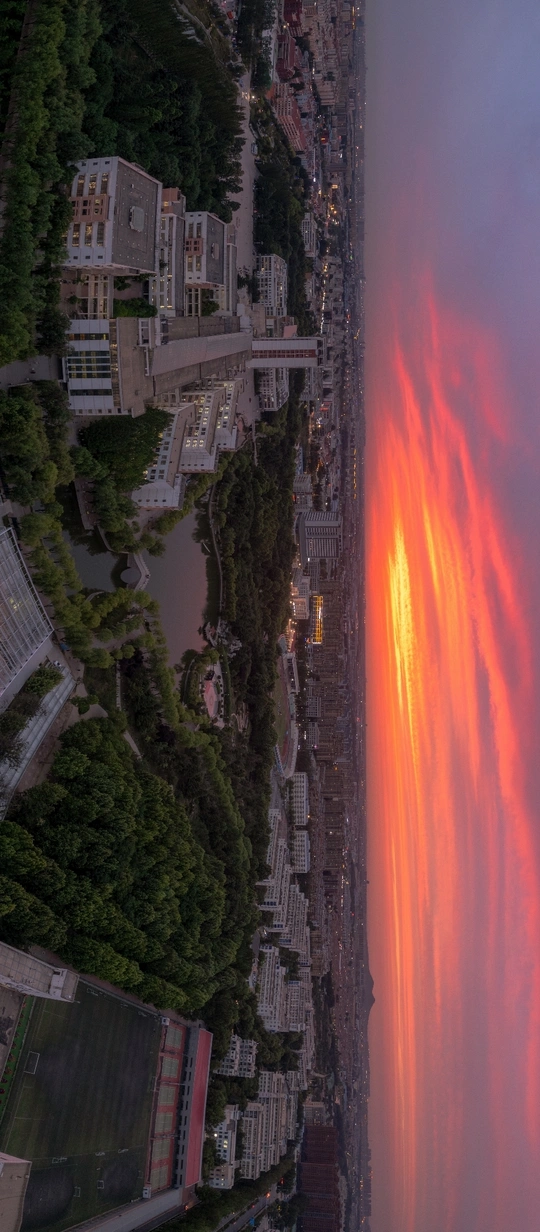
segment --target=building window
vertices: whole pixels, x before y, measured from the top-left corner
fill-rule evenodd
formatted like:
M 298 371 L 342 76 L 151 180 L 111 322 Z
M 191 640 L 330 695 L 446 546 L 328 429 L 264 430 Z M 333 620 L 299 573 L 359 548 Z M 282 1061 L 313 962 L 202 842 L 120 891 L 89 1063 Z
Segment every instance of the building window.
M 97 182 L 97 173 L 91 173 L 89 181 L 88 194 L 91 195 L 95 194 L 96 190 Z
M 84 194 L 85 174 L 79 174 L 77 182 L 76 197 L 82 197 Z
M 196 227 L 196 237 L 199 238 L 202 236 L 202 224 L 199 222 L 197 222 Z
M 84 241 L 86 246 L 91 246 L 93 237 L 93 226 L 90 222 L 85 225 L 85 237 Z
M 187 264 L 188 272 L 193 272 L 193 258 L 190 254 L 187 259 Z
M 194 228 L 193 229 L 193 224 L 191 221 L 188 226 L 188 238 L 193 238 Z
M 73 246 L 80 246 L 80 224 L 73 224 L 72 243 Z
M 101 222 L 97 224 L 97 244 L 100 246 L 104 246 L 105 238 L 105 223 Z
M 110 354 L 108 350 L 94 351 L 74 351 L 69 352 L 66 361 L 69 380 L 95 378 L 111 378 L 111 371 Z
M 197 272 L 200 272 L 202 267 L 202 259 L 200 255 L 195 256 L 195 268 Z
M 101 194 L 107 194 L 109 177 L 109 173 L 103 173 L 101 177 L 101 185 L 100 190 Z
M 94 387 L 92 388 L 71 390 L 69 395 L 70 399 L 93 397 L 94 398 L 105 398 L 112 397 L 112 388 L 102 388 Z

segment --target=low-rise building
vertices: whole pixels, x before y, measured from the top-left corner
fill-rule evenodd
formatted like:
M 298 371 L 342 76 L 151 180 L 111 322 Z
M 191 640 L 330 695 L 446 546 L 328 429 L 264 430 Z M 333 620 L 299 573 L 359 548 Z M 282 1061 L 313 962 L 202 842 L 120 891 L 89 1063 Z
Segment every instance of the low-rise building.
M 239 395 L 243 388 L 242 378 L 230 380 L 208 382 L 205 386 L 184 391 L 185 398 L 190 400 L 193 408 L 186 424 L 180 459 L 179 470 L 183 473 L 196 473 L 216 470 L 220 451 L 231 451 L 235 449 L 237 441 L 236 413 Z
M 0 941 L 0 985 L 28 995 L 49 1000 L 68 1002 L 74 1002 L 79 978 L 77 973 L 67 968 L 55 966 Z
M 68 228 L 66 266 L 83 271 L 93 270 L 132 275 L 154 274 L 159 267 L 158 251 L 162 193 L 162 184 L 140 168 L 116 156 L 79 161 L 71 188 L 73 216 Z
M 304 216 L 302 223 L 302 235 L 306 256 L 314 258 L 317 251 L 318 242 L 316 221 L 312 212 L 308 211 Z
M 226 300 L 227 235 L 225 223 L 209 211 L 187 211 L 185 218 L 185 310 L 187 316 L 196 316 L 205 315 L 205 307 L 212 301 L 223 311 L 227 311 Z M 230 283 L 230 268 L 227 276 Z
M 157 309 L 160 315 L 168 317 L 184 314 L 184 278 L 185 198 L 178 188 L 164 188 L 162 196 L 159 237 L 158 265 L 154 275 L 149 281 L 149 300 Z
M 139 508 L 152 509 L 179 508 L 183 501 L 186 483 L 185 477 L 180 471 L 180 460 L 184 435 L 187 421 L 194 415 L 194 406 L 192 402 L 184 402 L 170 416 L 170 421 L 163 431 L 154 457 L 146 472 L 144 484 L 132 492 L 132 499 Z
M 0 1224 L 3 1232 L 19 1232 L 22 1223 L 24 1202 L 32 1165 L 31 1161 L 22 1159 L 0 1151 Z
M 294 570 L 292 579 L 291 590 L 291 601 L 294 619 L 304 621 L 309 618 L 310 584 L 310 580 L 308 576 L 303 574 L 302 570 L 298 568 Z
M 285 317 L 287 313 L 288 281 L 287 262 L 277 254 L 259 254 L 257 258 L 256 275 L 259 291 L 260 301 L 267 308 L 267 315 L 277 318 Z
M 261 368 L 258 372 L 257 385 L 260 407 L 261 411 L 278 411 L 287 401 L 289 394 L 289 378 L 287 368 L 282 367 L 276 368 Z

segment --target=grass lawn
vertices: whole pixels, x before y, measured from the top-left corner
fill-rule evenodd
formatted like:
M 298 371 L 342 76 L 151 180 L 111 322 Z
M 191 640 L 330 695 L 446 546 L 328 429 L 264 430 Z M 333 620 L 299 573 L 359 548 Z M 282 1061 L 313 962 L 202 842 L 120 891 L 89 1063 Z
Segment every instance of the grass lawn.
M 161 1031 L 159 1016 L 102 991 L 80 979 L 75 1004 L 64 1004 L 36 998 L 12 1088 L 0 1129 L 0 1150 L 34 1162 L 24 1209 L 22 1229 L 63 1229 L 142 1195 L 153 1094 Z

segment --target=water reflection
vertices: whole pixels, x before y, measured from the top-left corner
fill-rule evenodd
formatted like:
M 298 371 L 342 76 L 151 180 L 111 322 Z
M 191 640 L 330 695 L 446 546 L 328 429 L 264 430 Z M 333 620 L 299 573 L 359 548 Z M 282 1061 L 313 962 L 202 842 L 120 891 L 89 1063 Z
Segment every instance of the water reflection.
M 168 644 L 170 664 L 178 663 L 186 649 L 201 650 L 206 643 L 198 631 L 203 623 L 207 592 L 207 579 L 206 562 L 208 549 L 192 537 L 197 531 L 197 513 L 193 512 L 184 518 L 165 538 L 166 552 L 161 558 L 143 554 L 152 575 L 146 589 L 160 603 L 161 621 Z
M 63 508 L 63 535 L 70 548 L 80 577 L 85 587 L 90 590 L 102 590 L 112 592 L 122 583 L 120 575 L 126 564 L 125 554 L 119 557 L 106 549 L 98 530 L 86 531 L 82 525 L 74 488 L 71 486 L 61 491 L 61 501 Z

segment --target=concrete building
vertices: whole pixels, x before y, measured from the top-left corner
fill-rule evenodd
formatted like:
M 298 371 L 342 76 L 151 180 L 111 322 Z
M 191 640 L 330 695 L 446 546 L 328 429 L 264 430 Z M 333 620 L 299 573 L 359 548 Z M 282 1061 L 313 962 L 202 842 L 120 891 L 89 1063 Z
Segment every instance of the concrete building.
M 289 382 L 288 369 L 284 367 L 276 368 L 262 368 L 258 370 L 256 386 L 261 411 L 278 411 L 285 403 L 289 396 Z
M 296 49 L 296 43 L 289 29 L 285 28 L 279 36 L 276 69 L 280 81 L 285 82 L 290 80 L 294 77 L 296 69 L 295 61 Z
M 258 995 L 258 1012 L 267 1030 L 275 1032 L 281 1030 L 285 999 L 285 969 L 281 964 L 277 947 L 269 945 L 262 945 L 259 950 L 260 956 L 263 961 L 260 973 Z
M 70 409 L 78 416 L 90 416 L 122 413 L 121 381 L 118 364 L 117 323 L 111 319 L 72 319 L 68 336 L 70 345 L 66 356 L 62 359 L 63 375 L 67 387 Z
M 235 422 L 239 397 L 244 390 L 244 378 L 235 378 L 237 379 L 214 383 L 224 388 L 225 396 L 224 401 L 218 411 L 216 423 L 215 443 L 219 449 L 226 451 L 236 450 L 238 430 Z
M 325 1125 L 327 1120 L 326 1108 L 324 1103 L 320 1101 L 314 1101 L 309 1099 L 304 1102 L 304 1121 L 306 1125 Z
M 269 876 L 258 884 L 264 887 L 265 891 L 261 906 L 261 911 L 271 911 L 273 916 L 273 927 L 278 929 L 284 926 L 287 918 L 291 873 L 289 852 L 287 844 L 287 828 L 285 820 L 280 810 L 271 808 L 268 813 L 270 825 L 270 838 L 266 860 L 270 870 Z
M 313 492 L 311 475 L 308 473 L 303 473 L 295 477 L 293 485 L 293 494 L 295 505 L 295 511 L 300 512 L 310 510 L 313 506 Z
M 276 927 L 275 921 L 271 928 L 271 932 L 279 932 L 279 945 L 297 952 L 305 959 L 309 959 L 308 900 L 299 888 L 294 882 L 290 887 L 287 906 L 287 918 L 285 924 Z
M 257 255 L 256 275 L 259 289 L 260 301 L 267 310 L 267 315 L 277 318 L 285 317 L 287 313 L 288 281 L 287 263 L 283 258 L 275 254 Z
M 277 1164 L 286 1152 L 288 1139 L 294 1139 L 296 1132 L 298 1097 L 298 1077 L 292 1073 L 286 1075 L 278 1072 L 260 1071 L 257 1099 L 248 1102 L 242 1120 L 242 1127 L 244 1138 L 239 1172 L 243 1178 L 254 1179 Z
M 324 366 L 326 351 L 324 338 L 318 335 L 310 338 L 293 337 L 253 338 L 252 353 L 249 366 L 256 369 L 260 368 L 283 367 L 290 369 L 302 368 L 306 369 Z
M 308 576 L 303 574 L 302 570 L 298 568 L 293 571 L 291 587 L 291 601 L 294 620 L 308 621 L 309 615 L 310 585 L 310 580 Z
M 179 508 L 182 504 L 185 491 L 186 481 L 180 470 L 180 460 L 184 435 L 187 422 L 194 417 L 195 411 L 193 402 L 183 402 L 170 416 L 170 422 L 163 431 L 155 456 L 147 470 L 143 485 L 131 493 L 132 499 L 139 508 L 156 509 Z
M 256 1066 L 257 1042 L 250 1039 L 244 1040 L 234 1033 L 231 1037 L 229 1049 L 226 1055 L 215 1070 L 216 1073 L 232 1077 L 245 1077 L 250 1078 L 255 1075 Z
M 0 1226 L 3 1232 L 19 1232 L 22 1220 L 25 1195 L 32 1166 L 31 1161 L 23 1160 L 0 1151 Z
M 306 152 L 306 137 L 303 126 L 300 110 L 294 94 L 287 83 L 279 82 L 274 85 L 270 94 L 270 101 L 277 121 L 295 153 L 302 154 Z
M 193 473 L 216 470 L 217 462 L 217 447 L 214 439 L 218 412 L 225 400 L 223 388 L 190 391 L 193 410 L 185 429 L 180 459 L 179 469 L 184 473 Z
M 52 626 L 39 599 L 26 568 L 13 531 L 2 528 L 0 532 L 0 711 L 4 710 L 32 672 L 42 660 L 52 631 Z
M 68 229 L 66 266 L 79 269 L 131 274 L 154 274 L 159 267 L 158 246 L 158 233 L 161 214 L 162 184 L 139 168 L 117 157 L 80 160 L 71 187 L 73 218 Z
M 309 817 L 309 784 L 308 775 L 304 772 L 295 772 L 290 781 L 290 796 L 293 819 L 295 826 L 305 827 L 308 823 Z
M 237 429 L 235 422 L 238 397 L 243 388 L 243 380 L 234 380 L 209 382 L 206 387 L 185 390 L 185 396 L 190 399 L 192 410 L 185 428 L 179 466 L 180 473 L 196 473 L 216 470 L 218 461 L 219 451 L 232 451 L 236 448 L 237 438 Z
M 310 871 L 310 842 L 308 833 L 304 830 L 296 830 L 293 837 L 291 845 L 291 859 L 293 872 L 304 874 Z
M 54 966 L 0 941 L 0 984 L 24 994 L 55 1001 L 74 1002 L 78 983 L 78 974 L 68 969 L 58 966 Z
M 214 1130 L 214 1146 L 216 1155 L 220 1162 L 210 1173 L 208 1180 L 208 1186 L 219 1189 L 230 1189 L 235 1184 L 237 1131 L 240 1116 L 238 1105 L 226 1105 L 223 1121 Z
M 221 310 L 226 310 L 225 284 L 226 280 L 226 224 L 210 212 L 204 211 L 187 211 L 185 218 L 185 309 L 187 316 L 203 316 L 205 303 L 215 302 Z
M 149 302 L 157 308 L 160 316 L 175 316 L 184 314 L 184 285 L 185 263 L 184 247 L 185 233 L 185 198 L 178 188 L 163 188 L 159 233 L 158 266 L 149 281 Z
M 243 1144 L 239 1170 L 239 1175 L 244 1179 L 257 1179 L 262 1171 L 262 1140 L 265 1123 L 266 1111 L 265 1107 L 257 1101 L 248 1101 L 242 1119 Z
M 312 559 L 330 561 L 338 559 L 342 548 L 342 520 L 339 514 L 323 511 L 309 510 L 300 514 L 297 525 L 297 529 L 301 561 L 304 568 Z
M 304 216 L 302 223 L 302 235 L 306 256 L 314 258 L 317 252 L 318 242 L 316 221 L 312 212 L 308 211 Z

